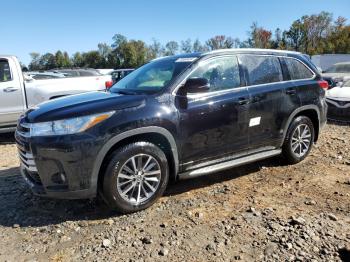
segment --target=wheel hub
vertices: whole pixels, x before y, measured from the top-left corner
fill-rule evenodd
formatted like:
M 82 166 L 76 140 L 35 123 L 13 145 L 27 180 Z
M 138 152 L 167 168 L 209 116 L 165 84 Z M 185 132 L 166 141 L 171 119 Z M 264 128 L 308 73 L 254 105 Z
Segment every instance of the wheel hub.
M 139 154 L 131 157 L 124 163 L 117 176 L 117 188 L 118 192 L 123 199 L 127 201 L 131 204 L 136 205 L 140 204 L 154 195 L 159 186 L 161 177 L 161 171 L 160 166 L 158 162 L 153 156 L 146 154 Z

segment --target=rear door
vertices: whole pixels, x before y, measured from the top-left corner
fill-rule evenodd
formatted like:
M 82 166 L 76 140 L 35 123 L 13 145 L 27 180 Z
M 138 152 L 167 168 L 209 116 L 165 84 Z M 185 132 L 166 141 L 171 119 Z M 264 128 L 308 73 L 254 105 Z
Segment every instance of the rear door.
M 285 90 L 288 97 L 289 95 L 289 100 L 293 98 L 294 102 L 298 99 L 299 104 L 294 106 L 298 107 L 312 103 L 318 100 L 320 94 L 319 93 L 320 89 L 318 83 L 314 80 L 315 76 L 314 72 L 309 68 L 301 61 L 298 59 L 290 57 L 281 58 L 287 70 L 287 76 L 294 88 L 293 87 L 294 92 L 292 94 L 289 90 Z
M 15 125 L 17 120 L 20 115 L 25 109 L 25 103 L 23 91 L 21 88 L 21 77 L 19 76 L 20 68 L 16 68 L 19 66 L 12 59 L 0 58 L 0 126 L 8 126 Z
M 248 121 L 249 147 L 252 150 L 262 150 L 271 149 L 278 147 L 283 133 L 281 129 L 282 123 L 281 108 L 283 108 L 282 100 L 284 93 L 283 72 L 278 57 L 267 55 L 253 55 L 243 54 L 238 56 L 244 70 L 246 81 L 250 98 Z

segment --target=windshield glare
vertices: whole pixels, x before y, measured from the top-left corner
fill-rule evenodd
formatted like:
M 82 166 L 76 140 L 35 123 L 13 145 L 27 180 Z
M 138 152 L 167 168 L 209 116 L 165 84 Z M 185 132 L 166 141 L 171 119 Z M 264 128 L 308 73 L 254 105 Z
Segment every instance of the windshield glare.
M 173 80 L 193 62 L 172 57 L 173 58 L 165 58 L 151 62 L 143 66 L 129 74 L 114 85 L 110 90 L 113 94 L 123 90 L 128 91 L 128 90 L 137 93 L 154 93 L 162 90 L 169 86 L 172 80 Z
M 337 64 L 339 65 L 334 65 L 330 67 L 330 68 L 325 71 L 325 73 L 350 73 L 350 64 Z

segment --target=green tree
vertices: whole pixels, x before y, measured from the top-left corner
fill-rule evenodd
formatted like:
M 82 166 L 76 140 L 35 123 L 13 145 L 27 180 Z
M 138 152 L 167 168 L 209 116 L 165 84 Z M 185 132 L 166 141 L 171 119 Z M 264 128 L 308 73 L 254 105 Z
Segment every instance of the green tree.
M 179 48 L 179 44 L 175 41 L 169 41 L 165 46 L 165 50 L 164 54 L 167 56 L 175 55 L 178 52 Z
M 80 52 L 76 52 L 75 54 L 74 52 L 72 59 L 71 58 L 72 66 L 75 67 L 84 67 L 85 64 L 83 63 L 85 62 L 83 57 L 81 53 Z
M 193 52 L 205 52 L 209 50 L 207 46 L 203 45 L 202 44 L 198 39 L 196 39 L 193 44 Z
M 39 67 L 40 53 L 34 52 L 32 52 L 29 54 L 31 58 L 31 62 L 30 62 L 28 67 L 30 68 L 28 69 L 32 71 L 39 70 Z
M 250 30 L 249 35 L 248 42 L 250 47 L 259 48 L 271 48 L 273 44 L 272 41 L 272 32 L 263 28 L 264 27 L 259 27 L 257 23 L 255 22 L 254 22 L 251 27 L 251 32 Z
M 239 41 L 236 37 L 236 39 L 231 38 L 233 37 L 228 37 L 224 35 L 218 35 L 216 36 L 215 36 L 206 41 L 206 44 L 210 50 L 223 49 L 238 47 L 239 45 Z
M 39 64 L 40 64 L 40 70 L 48 70 L 53 69 L 57 67 L 56 60 L 55 56 L 51 53 L 47 53 L 42 56 L 41 56 Z
M 189 38 L 183 41 L 181 41 L 181 51 L 185 53 L 192 53 L 193 51 L 192 40 Z
M 152 41 L 153 42 L 149 45 L 148 46 L 147 55 L 147 59 L 150 60 L 154 59 L 163 55 L 164 53 L 164 49 L 159 41 L 153 38 Z

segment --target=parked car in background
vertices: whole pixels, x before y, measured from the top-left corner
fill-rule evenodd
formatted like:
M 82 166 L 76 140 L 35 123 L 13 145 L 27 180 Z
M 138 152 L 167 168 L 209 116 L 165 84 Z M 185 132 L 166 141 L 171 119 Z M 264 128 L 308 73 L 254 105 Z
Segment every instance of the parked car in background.
M 77 77 L 94 76 L 99 76 L 103 75 L 100 73 L 95 69 L 57 69 L 55 70 L 51 70 L 54 72 L 63 74 L 67 77 Z
M 284 51 L 252 49 L 229 49 L 203 53 L 188 54 L 161 58 L 144 65 L 116 83 L 108 92 L 94 92 L 57 99 L 40 105 L 20 118 L 15 136 L 20 154 L 22 175 L 35 194 L 48 197 L 63 198 L 93 198 L 99 193 L 109 206 L 124 213 L 134 212 L 149 207 L 162 195 L 170 179 L 184 179 L 208 174 L 282 154 L 288 163 L 293 164 L 305 159 L 316 141 L 326 120 L 325 90 L 328 86 L 312 63 L 300 53 Z
M 60 78 L 41 80 L 36 80 L 27 75 L 23 75 L 18 59 L 14 56 L 6 56 L 0 55 L 0 133 L 12 131 L 15 129 L 19 116 L 24 113 L 27 109 L 35 106 L 40 103 L 60 97 L 86 92 L 104 90 L 106 89 L 106 83 L 111 82 L 111 77 L 98 75 L 98 76 L 67 78 Z
M 25 72 L 24 75 L 28 77 L 26 78 L 31 77 L 33 79 L 37 80 L 50 79 L 57 78 L 61 78 L 65 77 L 65 75 L 61 73 L 56 72 L 44 71 L 42 72 Z
M 350 122 L 350 80 L 346 80 L 348 81 L 343 82 L 341 86 L 338 86 L 331 89 L 326 92 L 326 99 L 328 106 L 328 118 L 332 120 L 342 121 L 346 122 Z
M 96 69 L 100 74 L 105 75 L 110 75 L 111 72 L 115 70 L 113 69 Z
M 348 62 L 350 62 L 350 54 L 324 54 L 320 55 L 313 55 L 311 58 L 312 62 L 323 71 L 325 71 L 329 69 L 332 66 L 337 63 Z
M 337 63 L 332 66 L 323 72 L 322 75 L 325 77 L 331 77 L 336 83 L 340 83 L 350 79 L 350 62 L 343 62 L 341 63 Z
M 119 81 L 123 78 L 135 70 L 133 69 L 116 69 L 118 70 L 114 70 L 109 74 L 113 77 L 112 78 L 113 83 L 115 83 Z

